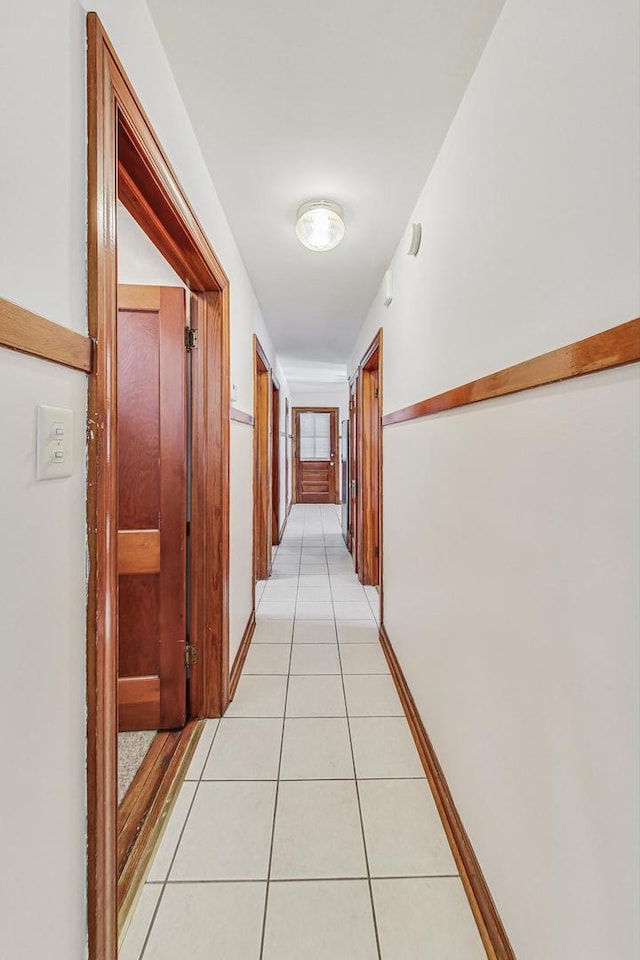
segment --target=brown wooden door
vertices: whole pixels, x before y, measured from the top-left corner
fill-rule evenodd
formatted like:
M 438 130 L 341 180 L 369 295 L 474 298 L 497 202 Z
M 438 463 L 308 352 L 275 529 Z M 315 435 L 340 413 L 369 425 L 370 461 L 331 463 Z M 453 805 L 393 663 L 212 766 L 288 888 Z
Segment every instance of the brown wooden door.
M 119 730 L 166 729 L 184 726 L 186 711 L 185 643 L 186 639 L 186 408 L 185 295 L 181 288 L 118 286 L 117 358 L 118 446 L 118 571 L 119 575 L 118 706 Z
M 295 468 L 296 502 L 313 504 L 322 503 L 336 503 L 337 479 L 337 468 L 338 408 L 294 408 Z

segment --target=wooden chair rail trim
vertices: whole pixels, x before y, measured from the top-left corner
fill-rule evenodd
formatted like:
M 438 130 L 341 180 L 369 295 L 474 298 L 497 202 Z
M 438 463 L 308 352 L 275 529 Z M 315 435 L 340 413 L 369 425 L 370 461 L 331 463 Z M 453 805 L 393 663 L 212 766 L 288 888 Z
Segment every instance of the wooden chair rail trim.
M 0 345 L 35 357 L 57 363 L 72 369 L 88 373 L 92 372 L 92 342 L 90 338 L 29 311 L 10 301 L 0 298 Z
M 380 629 L 380 640 L 427 778 L 455 860 L 489 960 L 516 960 L 514 953 L 467 834 L 455 805 L 447 782 L 389 638 L 384 624 Z
M 231 406 L 229 415 L 231 421 L 248 425 L 254 426 L 254 416 Z
M 384 427 L 429 416 L 459 407 L 612 368 L 640 361 L 640 318 L 636 318 L 582 340 L 525 361 L 479 379 L 387 414 L 381 419 Z
M 229 693 L 229 699 L 232 700 L 235 694 L 242 672 L 256 626 L 255 611 L 252 611 L 246 627 L 238 650 L 236 654 L 230 676 Z

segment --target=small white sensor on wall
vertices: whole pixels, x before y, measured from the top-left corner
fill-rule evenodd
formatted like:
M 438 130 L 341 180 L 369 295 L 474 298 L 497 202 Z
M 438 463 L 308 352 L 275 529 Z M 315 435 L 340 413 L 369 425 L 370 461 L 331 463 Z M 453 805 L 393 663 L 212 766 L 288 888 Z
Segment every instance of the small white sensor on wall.
M 419 251 L 421 243 L 422 229 L 420 223 L 413 223 L 407 232 L 407 254 L 416 257 Z
M 393 281 L 391 268 L 385 274 L 383 278 L 382 286 L 383 302 L 385 307 L 389 307 L 393 299 Z

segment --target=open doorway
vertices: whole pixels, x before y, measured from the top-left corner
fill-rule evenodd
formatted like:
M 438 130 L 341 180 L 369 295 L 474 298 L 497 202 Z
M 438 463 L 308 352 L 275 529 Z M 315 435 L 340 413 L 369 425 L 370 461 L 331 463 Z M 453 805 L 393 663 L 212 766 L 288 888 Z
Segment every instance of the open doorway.
M 254 335 L 254 535 L 254 582 L 268 579 L 271 571 L 273 539 L 273 508 L 272 503 L 274 496 L 272 459 L 273 455 L 273 386 L 272 371 L 265 353 L 258 339 Z
M 294 502 L 301 504 L 339 503 L 339 466 L 338 449 L 339 407 L 293 407 L 293 474 Z
M 355 513 L 356 571 L 363 584 L 381 588 L 382 520 L 382 442 L 381 422 L 382 406 L 381 389 L 382 375 L 382 334 L 380 330 L 361 360 L 355 385 L 355 396 L 352 391 L 351 420 L 356 440 L 353 452 L 355 459 Z
M 196 718 L 221 716 L 229 699 L 228 605 L 229 555 L 229 283 L 95 14 L 88 14 L 88 315 L 94 354 L 88 405 L 88 542 L 89 564 L 87 635 L 88 922 L 90 960 L 116 960 L 118 931 L 157 837 L 171 792 L 195 745 Z M 118 291 L 118 200 L 179 278 L 183 288 L 166 297 L 163 288 Z M 156 754 L 153 772 L 134 794 L 140 803 L 134 810 L 127 794 L 125 827 L 118 812 L 117 739 L 119 712 L 124 725 L 170 727 L 151 748 Z M 143 622 L 145 609 L 167 642 L 146 647 L 138 663 L 119 648 L 120 633 Z M 150 438 L 167 453 L 151 470 Z M 190 478 L 189 547 L 187 552 L 186 476 Z M 138 845 L 123 869 L 122 853 L 129 843 Z M 125 421 L 130 414 L 140 422 L 128 433 Z M 172 410 L 162 408 L 169 394 L 178 399 Z M 187 399 L 185 363 L 190 366 L 190 391 Z M 185 362 L 185 330 L 189 313 L 186 347 L 194 347 Z M 187 431 L 191 439 L 189 464 L 186 460 Z M 141 830 L 138 810 L 148 810 Z M 173 501 L 165 496 L 172 487 L 178 492 Z M 153 396 L 137 397 L 151 385 Z M 155 501 L 153 516 L 144 512 Z M 147 341 L 138 344 L 144 328 Z
M 281 521 L 280 516 L 280 386 L 276 379 L 272 376 L 272 498 L 272 545 L 277 546 L 280 542 Z

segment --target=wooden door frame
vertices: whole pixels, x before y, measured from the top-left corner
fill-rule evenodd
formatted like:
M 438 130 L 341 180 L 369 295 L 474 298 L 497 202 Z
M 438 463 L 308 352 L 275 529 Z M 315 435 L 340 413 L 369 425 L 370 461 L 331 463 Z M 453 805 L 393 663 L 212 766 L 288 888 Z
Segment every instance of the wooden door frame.
M 383 510 L 382 441 L 382 348 L 382 329 L 380 329 L 364 354 L 358 368 L 357 391 L 357 419 L 356 423 L 357 445 L 357 548 L 356 552 L 357 562 L 356 570 L 362 583 L 380 586 L 382 607 Z M 375 372 L 378 383 L 378 396 L 375 403 L 371 392 L 372 376 Z M 373 557 L 377 539 L 378 555 Z
M 357 529 L 358 529 L 358 492 L 357 488 L 358 468 L 357 415 L 358 371 L 357 369 L 349 381 L 349 496 L 349 541 L 348 546 L 353 558 L 356 571 L 359 566 Z
M 157 248 L 191 291 L 191 326 L 198 331 L 198 349 L 192 353 L 192 422 L 191 595 L 190 640 L 197 643 L 199 655 L 190 675 L 191 715 L 219 717 L 228 703 L 229 449 L 229 282 L 95 13 L 87 14 L 88 57 L 88 325 L 94 353 L 93 370 L 89 380 L 87 510 L 89 566 L 87 620 L 87 688 L 88 924 L 89 960 L 117 960 L 117 479 L 116 406 L 117 202 L 119 198 Z
M 290 458 L 289 453 L 289 440 L 290 408 L 289 399 L 285 396 L 284 442 L 285 440 L 285 524 L 289 514 L 291 503 L 291 499 L 289 495 Z
M 292 421 L 292 502 L 298 504 L 297 493 L 297 460 L 298 438 L 298 414 L 306 412 L 327 413 L 332 414 L 332 433 L 335 445 L 333 453 L 334 457 L 334 500 L 329 502 L 340 504 L 339 495 L 340 484 L 339 477 L 339 432 L 340 428 L 339 407 L 301 406 L 291 407 Z
M 271 472 L 272 480 L 272 522 L 271 541 L 272 545 L 278 545 L 280 541 L 280 384 L 272 374 L 272 468 Z
M 269 577 L 271 569 L 272 537 L 271 531 L 272 519 L 272 407 L 273 403 L 272 372 L 267 356 L 256 335 L 254 333 L 254 493 L 253 516 L 253 554 L 254 588 L 256 580 L 263 580 Z

